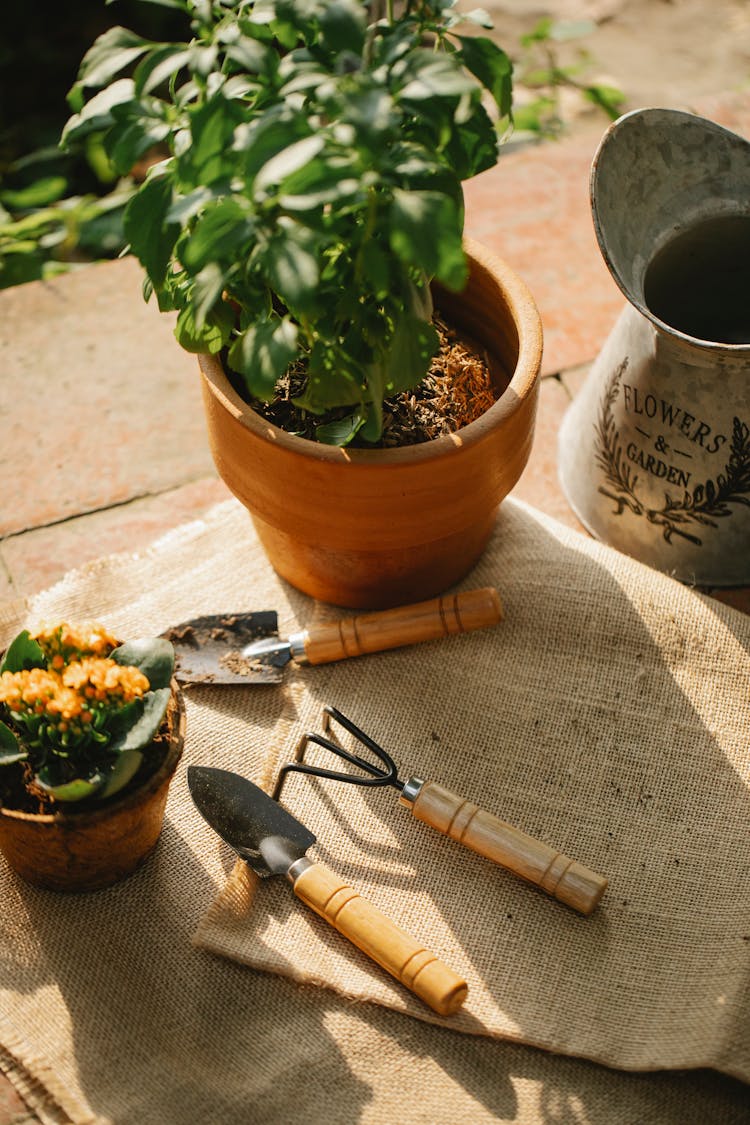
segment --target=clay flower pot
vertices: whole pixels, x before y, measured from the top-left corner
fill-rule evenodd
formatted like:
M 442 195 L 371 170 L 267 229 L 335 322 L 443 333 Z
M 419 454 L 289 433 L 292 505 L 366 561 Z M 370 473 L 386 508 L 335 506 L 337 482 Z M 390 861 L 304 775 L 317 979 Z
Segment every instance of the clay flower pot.
M 185 711 L 182 695 L 176 681 L 172 681 L 172 694 L 164 721 L 168 731 L 168 749 L 160 767 L 140 787 L 100 805 L 82 802 L 79 808 L 64 808 L 53 814 L 31 814 L 0 806 L 0 848 L 12 869 L 27 882 L 55 891 L 93 891 L 115 883 L 133 872 L 155 847 L 161 831 L 169 784 L 182 754 L 185 731 Z
M 491 534 L 498 504 L 514 486 L 526 465 L 532 444 L 542 347 L 541 320 L 527 287 L 503 262 L 475 243 L 466 242 L 471 280 L 460 295 L 435 289 L 436 302 L 446 319 L 485 348 L 502 394 L 488 411 L 458 432 L 419 445 L 383 450 L 353 450 L 322 445 L 286 433 L 257 415 L 233 389 L 217 357 L 199 356 L 210 445 L 219 475 L 250 512 L 261 541 L 275 570 L 299 590 L 324 601 L 347 607 L 384 607 L 435 596 L 464 576 L 478 560 Z

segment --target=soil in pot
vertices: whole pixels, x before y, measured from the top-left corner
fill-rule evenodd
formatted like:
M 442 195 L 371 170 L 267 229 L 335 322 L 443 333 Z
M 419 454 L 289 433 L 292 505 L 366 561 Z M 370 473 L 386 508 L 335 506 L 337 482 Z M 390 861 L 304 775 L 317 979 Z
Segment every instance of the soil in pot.
M 436 314 L 433 320 L 439 339 L 439 347 L 428 373 L 419 385 L 411 391 L 399 393 L 385 400 L 383 414 L 383 435 L 377 443 L 368 443 L 356 436 L 351 443 L 350 448 L 391 448 L 424 443 L 437 437 L 455 432 L 481 416 L 501 394 L 508 382 L 507 374 L 496 370 L 487 352 L 480 345 Z M 278 384 L 275 399 L 266 403 L 248 395 L 241 378 L 225 366 L 227 376 L 238 394 L 261 416 L 287 432 L 315 441 L 317 427 L 338 420 L 350 411 L 350 407 L 330 411 L 323 416 L 313 415 L 296 407 L 293 400 L 303 391 L 307 373 L 304 362 L 299 360 Z

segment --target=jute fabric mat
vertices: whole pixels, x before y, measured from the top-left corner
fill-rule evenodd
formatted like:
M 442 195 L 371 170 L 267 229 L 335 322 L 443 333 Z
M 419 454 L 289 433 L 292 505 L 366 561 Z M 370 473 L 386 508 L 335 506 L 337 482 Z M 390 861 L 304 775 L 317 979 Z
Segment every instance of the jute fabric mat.
M 505 503 L 490 550 L 464 586 L 497 584 L 506 603 L 506 621 L 495 630 L 318 669 L 289 669 L 283 687 L 190 689 L 186 694 L 188 730 L 185 756 L 171 789 L 164 834 L 149 863 L 123 884 L 93 895 L 68 897 L 29 888 L 0 865 L 0 1062 L 45 1122 L 328 1122 L 579 1121 L 623 1122 L 747 1121 L 746 1089 L 715 1074 L 630 1075 L 516 1045 L 514 1040 L 628 1069 L 709 1067 L 748 1077 L 748 756 L 746 748 L 749 621 L 553 523 L 522 505 Z M 317 728 L 322 703 L 337 705 L 394 753 L 406 772 L 426 775 L 460 791 L 611 877 L 610 888 L 597 914 L 586 920 L 412 820 L 390 794 L 291 778 L 283 798 L 319 836 L 319 857 L 469 978 L 467 1011 L 442 1022 L 300 904 L 279 879 L 256 886 L 191 806 L 183 771 L 193 761 L 235 769 L 270 789 L 302 732 Z M 232 501 L 138 556 L 107 559 L 76 572 L 26 606 L 0 610 L 0 643 L 39 619 L 98 617 L 125 636 L 158 631 L 193 615 L 230 609 L 276 608 L 283 633 L 338 613 L 294 592 L 270 571 L 243 510 Z

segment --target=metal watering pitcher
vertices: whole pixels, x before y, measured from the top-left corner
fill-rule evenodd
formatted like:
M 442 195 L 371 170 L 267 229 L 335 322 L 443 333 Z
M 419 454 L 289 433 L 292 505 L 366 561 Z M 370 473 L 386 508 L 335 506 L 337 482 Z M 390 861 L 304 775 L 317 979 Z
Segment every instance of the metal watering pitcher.
M 608 129 L 594 158 L 591 174 L 591 203 L 596 233 L 605 262 L 628 302 L 562 423 L 558 456 L 560 480 L 573 510 L 593 536 L 681 580 L 705 586 L 750 585 L 750 143 L 700 116 L 656 107 L 625 114 Z

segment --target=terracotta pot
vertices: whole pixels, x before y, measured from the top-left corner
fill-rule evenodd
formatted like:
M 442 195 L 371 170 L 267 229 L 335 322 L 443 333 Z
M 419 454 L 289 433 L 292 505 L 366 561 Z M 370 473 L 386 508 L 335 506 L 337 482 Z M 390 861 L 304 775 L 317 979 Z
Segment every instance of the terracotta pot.
M 113 800 L 105 806 L 64 810 L 51 814 L 36 815 L 0 807 L 0 848 L 12 869 L 27 882 L 55 891 L 92 891 L 111 885 L 132 873 L 155 847 L 161 831 L 169 784 L 182 754 L 185 730 L 185 710 L 181 691 L 174 680 L 166 717 L 169 731 L 169 746 L 167 754 L 159 769 L 138 789 Z
M 256 530 L 275 570 L 295 587 L 318 599 L 347 607 L 384 607 L 435 596 L 464 576 L 477 561 L 491 534 L 498 504 L 516 483 L 527 461 L 532 444 L 542 346 L 541 323 L 527 286 L 502 262 L 477 244 L 467 242 L 471 279 L 462 294 L 435 289 L 436 304 L 447 319 L 478 342 L 487 352 L 502 395 L 485 414 L 456 433 L 414 446 L 383 450 L 350 450 L 322 445 L 288 434 L 258 416 L 232 388 L 217 357 L 199 356 L 210 445 L 219 475 L 252 515 Z

